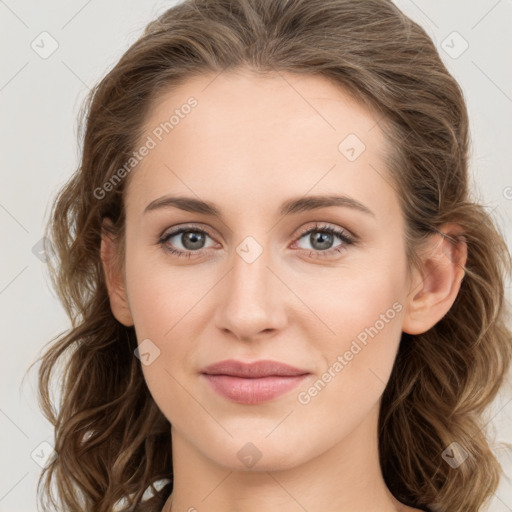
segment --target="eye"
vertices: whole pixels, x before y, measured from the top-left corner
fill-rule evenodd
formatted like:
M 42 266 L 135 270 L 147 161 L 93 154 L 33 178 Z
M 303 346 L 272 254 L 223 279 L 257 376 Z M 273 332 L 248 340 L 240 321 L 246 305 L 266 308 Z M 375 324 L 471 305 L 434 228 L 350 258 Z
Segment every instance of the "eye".
M 203 253 L 203 245 L 207 237 L 211 238 L 207 231 L 191 226 L 185 226 L 164 234 L 159 240 L 160 245 L 167 251 L 180 257 L 183 256 L 190 258 L 192 254 L 199 255 Z M 175 249 L 176 245 L 178 245 L 178 249 Z M 179 247 L 180 243 L 183 248 Z
M 357 240 L 345 230 L 327 225 L 316 225 L 307 229 L 302 231 L 292 247 L 304 238 L 311 246 L 302 249 L 309 250 L 309 256 L 314 257 L 327 257 L 343 251 L 350 245 L 355 244 Z M 208 247 L 204 246 L 207 238 L 214 239 L 206 230 L 193 226 L 184 226 L 162 235 L 159 239 L 159 243 L 164 250 L 179 257 L 183 256 L 188 258 L 202 255 Z M 343 242 L 336 246 L 332 247 L 335 237 Z M 213 247 L 215 243 L 209 246 Z
M 311 246 L 304 249 L 310 249 L 309 256 L 316 257 L 327 257 L 346 250 L 347 246 L 355 243 L 355 239 L 346 231 L 341 229 L 326 225 L 315 224 L 317 225 L 302 232 L 297 242 L 296 243 L 304 238 Z M 342 243 L 336 246 L 332 247 L 335 238 L 338 238 Z

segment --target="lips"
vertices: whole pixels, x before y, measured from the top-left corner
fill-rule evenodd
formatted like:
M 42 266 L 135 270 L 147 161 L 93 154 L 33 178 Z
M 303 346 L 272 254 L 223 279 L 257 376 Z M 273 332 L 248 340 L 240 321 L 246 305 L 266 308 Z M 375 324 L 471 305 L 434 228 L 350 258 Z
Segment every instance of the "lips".
M 203 377 L 214 391 L 225 398 L 240 404 L 253 405 L 269 401 L 286 393 L 300 384 L 311 373 L 306 370 L 301 369 L 279 362 L 268 360 L 264 360 L 248 363 L 232 360 L 225 360 L 204 368 L 201 373 Z
M 213 364 L 203 369 L 201 373 L 212 375 L 228 375 L 236 377 L 251 378 L 258 378 L 272 376 L 295 376 L 309 374 L 308 370 L 300 369 L 280 362 L 269 360 L 261 360 L 249 363 L 245 363 L 241 361 L 231 360 L 225 360 Z

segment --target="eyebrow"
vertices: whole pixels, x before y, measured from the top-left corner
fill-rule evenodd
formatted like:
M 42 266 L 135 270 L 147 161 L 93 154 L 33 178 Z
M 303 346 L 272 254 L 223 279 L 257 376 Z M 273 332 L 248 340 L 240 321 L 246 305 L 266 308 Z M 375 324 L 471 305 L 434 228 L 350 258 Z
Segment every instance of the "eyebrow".
M 280 216 L 286 216 L 312 210 L 334 206 L 351 208 L 361 212 L 375 217 L 375 214 L 366 206 L 353 198 L 343 195 L 316 195 L 289 199 L 281 205 Z M 152 201 L 144 210 L 144 214 L 159 209 L 173 207 L 189 212 L 207 215 L 220 218 L 222 217 L 220 209 L 212 203 L 191 197 L 179 197 L 166 195 Z

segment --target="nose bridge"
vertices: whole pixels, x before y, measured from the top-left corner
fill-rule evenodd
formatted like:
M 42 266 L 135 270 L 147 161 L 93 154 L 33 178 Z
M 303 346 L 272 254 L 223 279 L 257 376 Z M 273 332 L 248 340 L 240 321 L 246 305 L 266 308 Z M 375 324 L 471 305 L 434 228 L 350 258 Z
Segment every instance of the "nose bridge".
M 271 255 L 268 245 L 265 241 L 259 242 L 254 236 L 246 236 L 235 249 L 232 256 L 232 272 L 229 280 L 230 294 L 236 299 L 238 304 L 242 305 L 245 301 L 249 301 L 253 306 L 264 307 L 265 303 L 269 303 L 269 282 L 273 276 L 268 267 L 271 262 Z
M 275 288 L 277 284 L 275 276 L 268 267 L 272 267 L 272 254 L 265 241 L 261 243 L 254 237 L 248 235 L 239 245 L 235 247 L 231 256 L 231 270 L 224 281 L 225 292 L 217 312 L 217 323 L 220 328 L 228 329 L 241 338 L 251 338 L 261 331 L 281 327 L 284 312 L 282 307 L 277 302 L 278 292 Z M 268 236 L 264 239 L 268 241 Z

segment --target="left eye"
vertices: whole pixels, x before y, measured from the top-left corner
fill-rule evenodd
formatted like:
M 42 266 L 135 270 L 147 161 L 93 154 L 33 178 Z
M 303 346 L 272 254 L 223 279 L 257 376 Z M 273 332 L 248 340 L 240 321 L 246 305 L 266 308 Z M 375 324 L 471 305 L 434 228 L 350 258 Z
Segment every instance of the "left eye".
M 354 240 L 344 231 L 328 226 L 316 226 L 308 230 L 301 235 L 298 240 L 300 240 L 308 236 L 306 240 L 310 243 L 311 247 L 307 247 L 304 249 L 313 249 L 317 252 L 325 252 L 330 253 L 334 251 L 340 251 L 343 247 L 354 243 Z M 334 248 L 331 247 L 335 237 L 339 239 L 343 242 Z
M 355 243 L 354 239 L 344 230 L 334 228 L 330 226 L 321 226 L 317 225 L 303 232 L 292 245 L 296 244 L 305 237 L 312 247 L 302 247 L 302 249 L 310 251 L 309 255 L 319 256 L 330 255 L 333 253 L 342 251 L 349 245 Z M 184 227 L 163 235 L 159 240 L 160 245 L 167 251 L 180 257 L 184 256 L 189 258 L 193 255 L 201 254 L 206 247 L 203 246 L 207 238 L 213 239 L 208 233 L 202 229 L 191 227 Z M 342 243 L 332 248 L 334 238 L 340 239 Z M 176 244 L 181 244 L 182 248 L 176 248 Z M 173 237 L 178 240 L 172 241 Z M 210 247 L 214 246 L 215 244 L 210 245 Z

